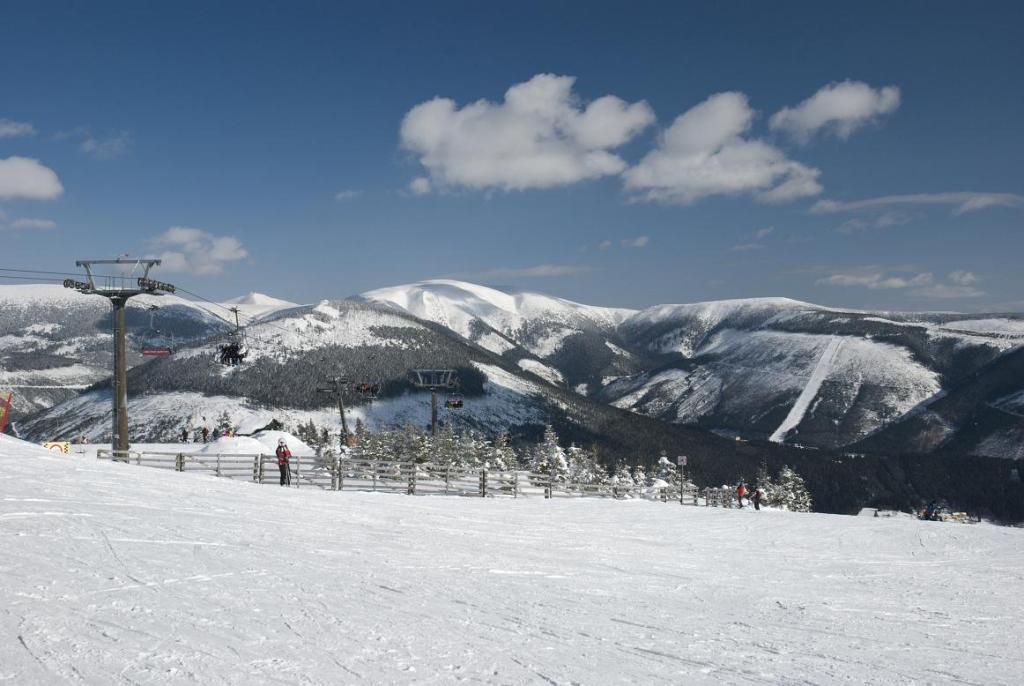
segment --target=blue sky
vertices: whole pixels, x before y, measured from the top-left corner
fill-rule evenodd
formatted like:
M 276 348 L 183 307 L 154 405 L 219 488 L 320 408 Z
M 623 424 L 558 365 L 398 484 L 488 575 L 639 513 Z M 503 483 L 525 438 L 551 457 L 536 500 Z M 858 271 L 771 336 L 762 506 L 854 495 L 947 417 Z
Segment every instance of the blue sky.
M 1022 310 L 1024 190 L 1024 49 L 1018 35 L 1024 12 L 1021 3 L 644 3 L 381 3 L 349 9 L 338 3 L 65 3 L 12 1 L 0 11 L 0 268 L 67 269 L 79 258 L 164 254 L 162 277 L 213 298 L 257 290 L 300 302 L 347 295 L 387 285 L 445 276 L 550 293 L 594 304 L 633 306 L 737 297 L 788 296 L 828 305 L 907 310 Z

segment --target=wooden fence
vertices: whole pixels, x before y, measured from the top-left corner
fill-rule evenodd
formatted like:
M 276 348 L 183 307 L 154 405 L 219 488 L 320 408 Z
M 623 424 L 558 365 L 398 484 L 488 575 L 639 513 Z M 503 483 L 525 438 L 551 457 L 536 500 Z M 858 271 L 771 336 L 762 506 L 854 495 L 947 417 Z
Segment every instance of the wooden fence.
M 414 495 L 456 495 L 480 497 L 596 497 L 629 498 L 644 497 L 693 505 L 700 505 L 697 487 L 642 489 L 634 485 L 593 484 L 553 479 L 549 475 L 524 471 L 499 471 L 485 468 L 462 469 L 449 465 L 416 462 L 348 459 L 333 457 L 293 456 L 288 460 L 291 487 L 312 487 L 333 491 L 349 490 L 390 492 Z M 280 469 L 275 455 L 115 451 L 98 449 L 97 458 L 182 472 L 194 472 L 263 484 L 280 484 Z

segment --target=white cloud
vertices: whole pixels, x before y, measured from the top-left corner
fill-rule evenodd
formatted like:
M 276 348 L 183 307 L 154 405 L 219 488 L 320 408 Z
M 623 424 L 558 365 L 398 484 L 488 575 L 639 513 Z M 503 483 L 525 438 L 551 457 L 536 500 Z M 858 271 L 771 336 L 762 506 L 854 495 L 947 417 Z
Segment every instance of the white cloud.
M 817 280 L 817 285 L 823 285 L 849 287 L 864 287 L 870 289 L 899 289 L 926 286 L 933 283 L 934 277 L 932 273 L 928 272 L 904 275 L 898 275 L 870 267 L 864 267 L 837 273 Z
M 625 248 L 644 248 L 649 244 L 650 240 L 649 236 L 643 235 L 645 236 L 639 236 L 632 238 L 623 239 L 620 241 L 620 245 Z
M 184 227 L 172 227 L 152 240 L 153 244 L 159 248 L 167 248 L 156 256 L 162 260 L 161 272 L 184 272 L 199 275 L 212 275 L 221 273 L 226 263 L 246 258 L 249 254 L 238 239 L 232 236 L 218 236 L 199 229 Z
M 428 194 L 431 190 L 431 183 L 429 178 L 425 177 L 417 177 L 410 182 L 409 187 L 409 191 L 414 195 L 423 195 Z
M 661 136 L 658 146 L 624 174 L 627 190 L 638 192 L 643 200 L 674 204 L 690 204 L 706 196 L 752 194 L 761 202 L 783 202 L 820 193 L 819 170 L 788 159 L 781 150 L 763 141 L 744 137 L 751 127 L 755 114 L 743 93 L 726 92 L 714 95 L 679 116 Z
M 31 123 L 19 122 L 7 119 L 0 119 L 0 138 L 28 136 L 34 135 L 36 131 L 34 127 Z
M 948 192 L 946 193 L 927 193 L 885 196 L 854 201 L 819 200 L 809 209 L 813 213 L 826 213 L 851 212 L 883 209 L 896 206 L 931 206 L 954 205 L 954 215 L 996 206 L 1019 208 L 1024 208 L 1024 196 L 1010 193 L 964 192 Z
M 755 238 L 759 239 L 764 238 L 772 234 L 775 230 L 775 226 L 770 226 L 757 230 L 755 233 Z
M 900 103 L 900 89 L 894 85 L 876 89 L 863 82 L 846 80 L 824 86 L 813 95 L 795 107 L 782 109 L 772 116 L 769 123 L 771 129 L 786 132 L 799 142 L 806 143 L 818 132 L 830 132 L 842 139 L 849 137 L 854 131 L 875 120 L 881 115 L 895 111 Z
M 363 191 L 354 189 L 344 189 L 337 192 L 334 197 L 338 201 L 345 201 L 354 199 L 362 195 Z
M 817 281 L 818 285 L 849 287 L 861 287 L 874 290 L 881 289 L 907 289 L 910 294 L 923 298 L 938 299 L 974 298 L 986 295 L 985 291 L 979 289 L 970 284 L 976 283 L 978 279 L 973 273 L 962 270 L 953 271 L 948 276 L 952 284 L 937 282 L 932 272 L 915 272 L 907 268 L 885 269 L 873 266 L 851 268 L 844 271 L 832 274 Z
M 730 251 L 739 252 L 743 252 L 760 250 L 764 248 L 764 246 L 760 244 L 754 243 L 745 243 L 743 244 L 734 245 L 730 249 Z
M 504 267 L 466 274 L 453 275 L 453 278 L 472 279 L 496 279 L 554 277 L 572 276 L 592 271 L 591 267 L 571 265 L 563 265 L 543 264 L 534 266 L 521 268 L 508 268 Z
M 918 289 L 912 292 L 916 295 L 928 298 L 944 299 L 975 298 L 985 296 L 986 292 L 972 286 L 963 285 L 933 284 L 927 287 Z
M 458 186 L 474 189 L 501 189 L 506 191 L 554 187 L 621 173 L 627 164 L 608 150 L 623 145 L 655 121 L 654 113 L 645 101 L 630 104 L 610 94 L 585 105 L 571 92 L 576 77 L 539 73 L 528 81 L 514 85 L 507 90 L 502 103 L 480 100 L 460 108 L 452 99 L 438 97 L 415 106 L 404 117 L 400 131 L 402 146 L 418 155 L 420 163 L 428 170 L 433 187 Z M 428 192 L 432 186 L 410 187 L 414 193 Z
M 57 224 L 53 221 L 48 219 L 28 218 L 19 218 L 10 223 L 10 228 L 17 229 L 51 229 L 56 228 Z
M 949 280 L 958 285 L 967 286 L 976 283 L 979 279 L 973 272 L 962 270 L 954 270 L 948 276 Z
M 129 131 L 121 131 L 103 138 L 98 138 L 87 132 L 84 133 L 84 138 L 78 147 L 81 151 L 100 159 L 110 159 L 121 156 L 128 152 L 132 144 L 132 137 Z
M 604 240 L 597 246 L 601 250 L 607 250 L 612 247 L 613 244 L 611 240 Z
M 837 232 L 846 234 L 861 233 L 873 229 L 880 229 L 905 224 L 911 221 L 911 217 L 905 213 L 899 212 L 886 212 L 870 220 L 859 218 L 853 218 L 844 222 L 837 228 Z
M 13 156 L 5 159 L 0 159 L 0 198 L 7 199 L 19 198 L 34 199 L 52 199 L 61 195 L 64 190 L 56 173 L 35 159 Z

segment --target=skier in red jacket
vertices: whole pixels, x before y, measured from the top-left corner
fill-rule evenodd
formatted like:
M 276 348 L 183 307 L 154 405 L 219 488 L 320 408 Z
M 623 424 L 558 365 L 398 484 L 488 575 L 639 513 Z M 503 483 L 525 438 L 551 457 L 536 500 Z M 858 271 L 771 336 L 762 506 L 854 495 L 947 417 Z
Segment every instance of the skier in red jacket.
M 739 507 L 743 509 L 743 498 L 747 495 L 747 491 L 744 483 L 740 482 L 737 486 L 736 491 Z
M 289 459 L 292 455 L 285 441 L 282 437 L 278 442 L 278 446 L 276 450 L 276 455 L 280 472 L 280 486 L 290 485 L 290 470 Z

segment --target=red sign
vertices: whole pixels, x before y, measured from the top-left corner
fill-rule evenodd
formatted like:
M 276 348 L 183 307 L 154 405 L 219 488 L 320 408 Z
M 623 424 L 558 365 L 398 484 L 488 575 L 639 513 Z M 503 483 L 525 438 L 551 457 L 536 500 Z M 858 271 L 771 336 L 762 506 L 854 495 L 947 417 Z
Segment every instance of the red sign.
M 157 356 L 166 357 L 171 355 L 172 353 L 171 349 L 167 347 L 143 347 L 141 353 L 145 356 Z

